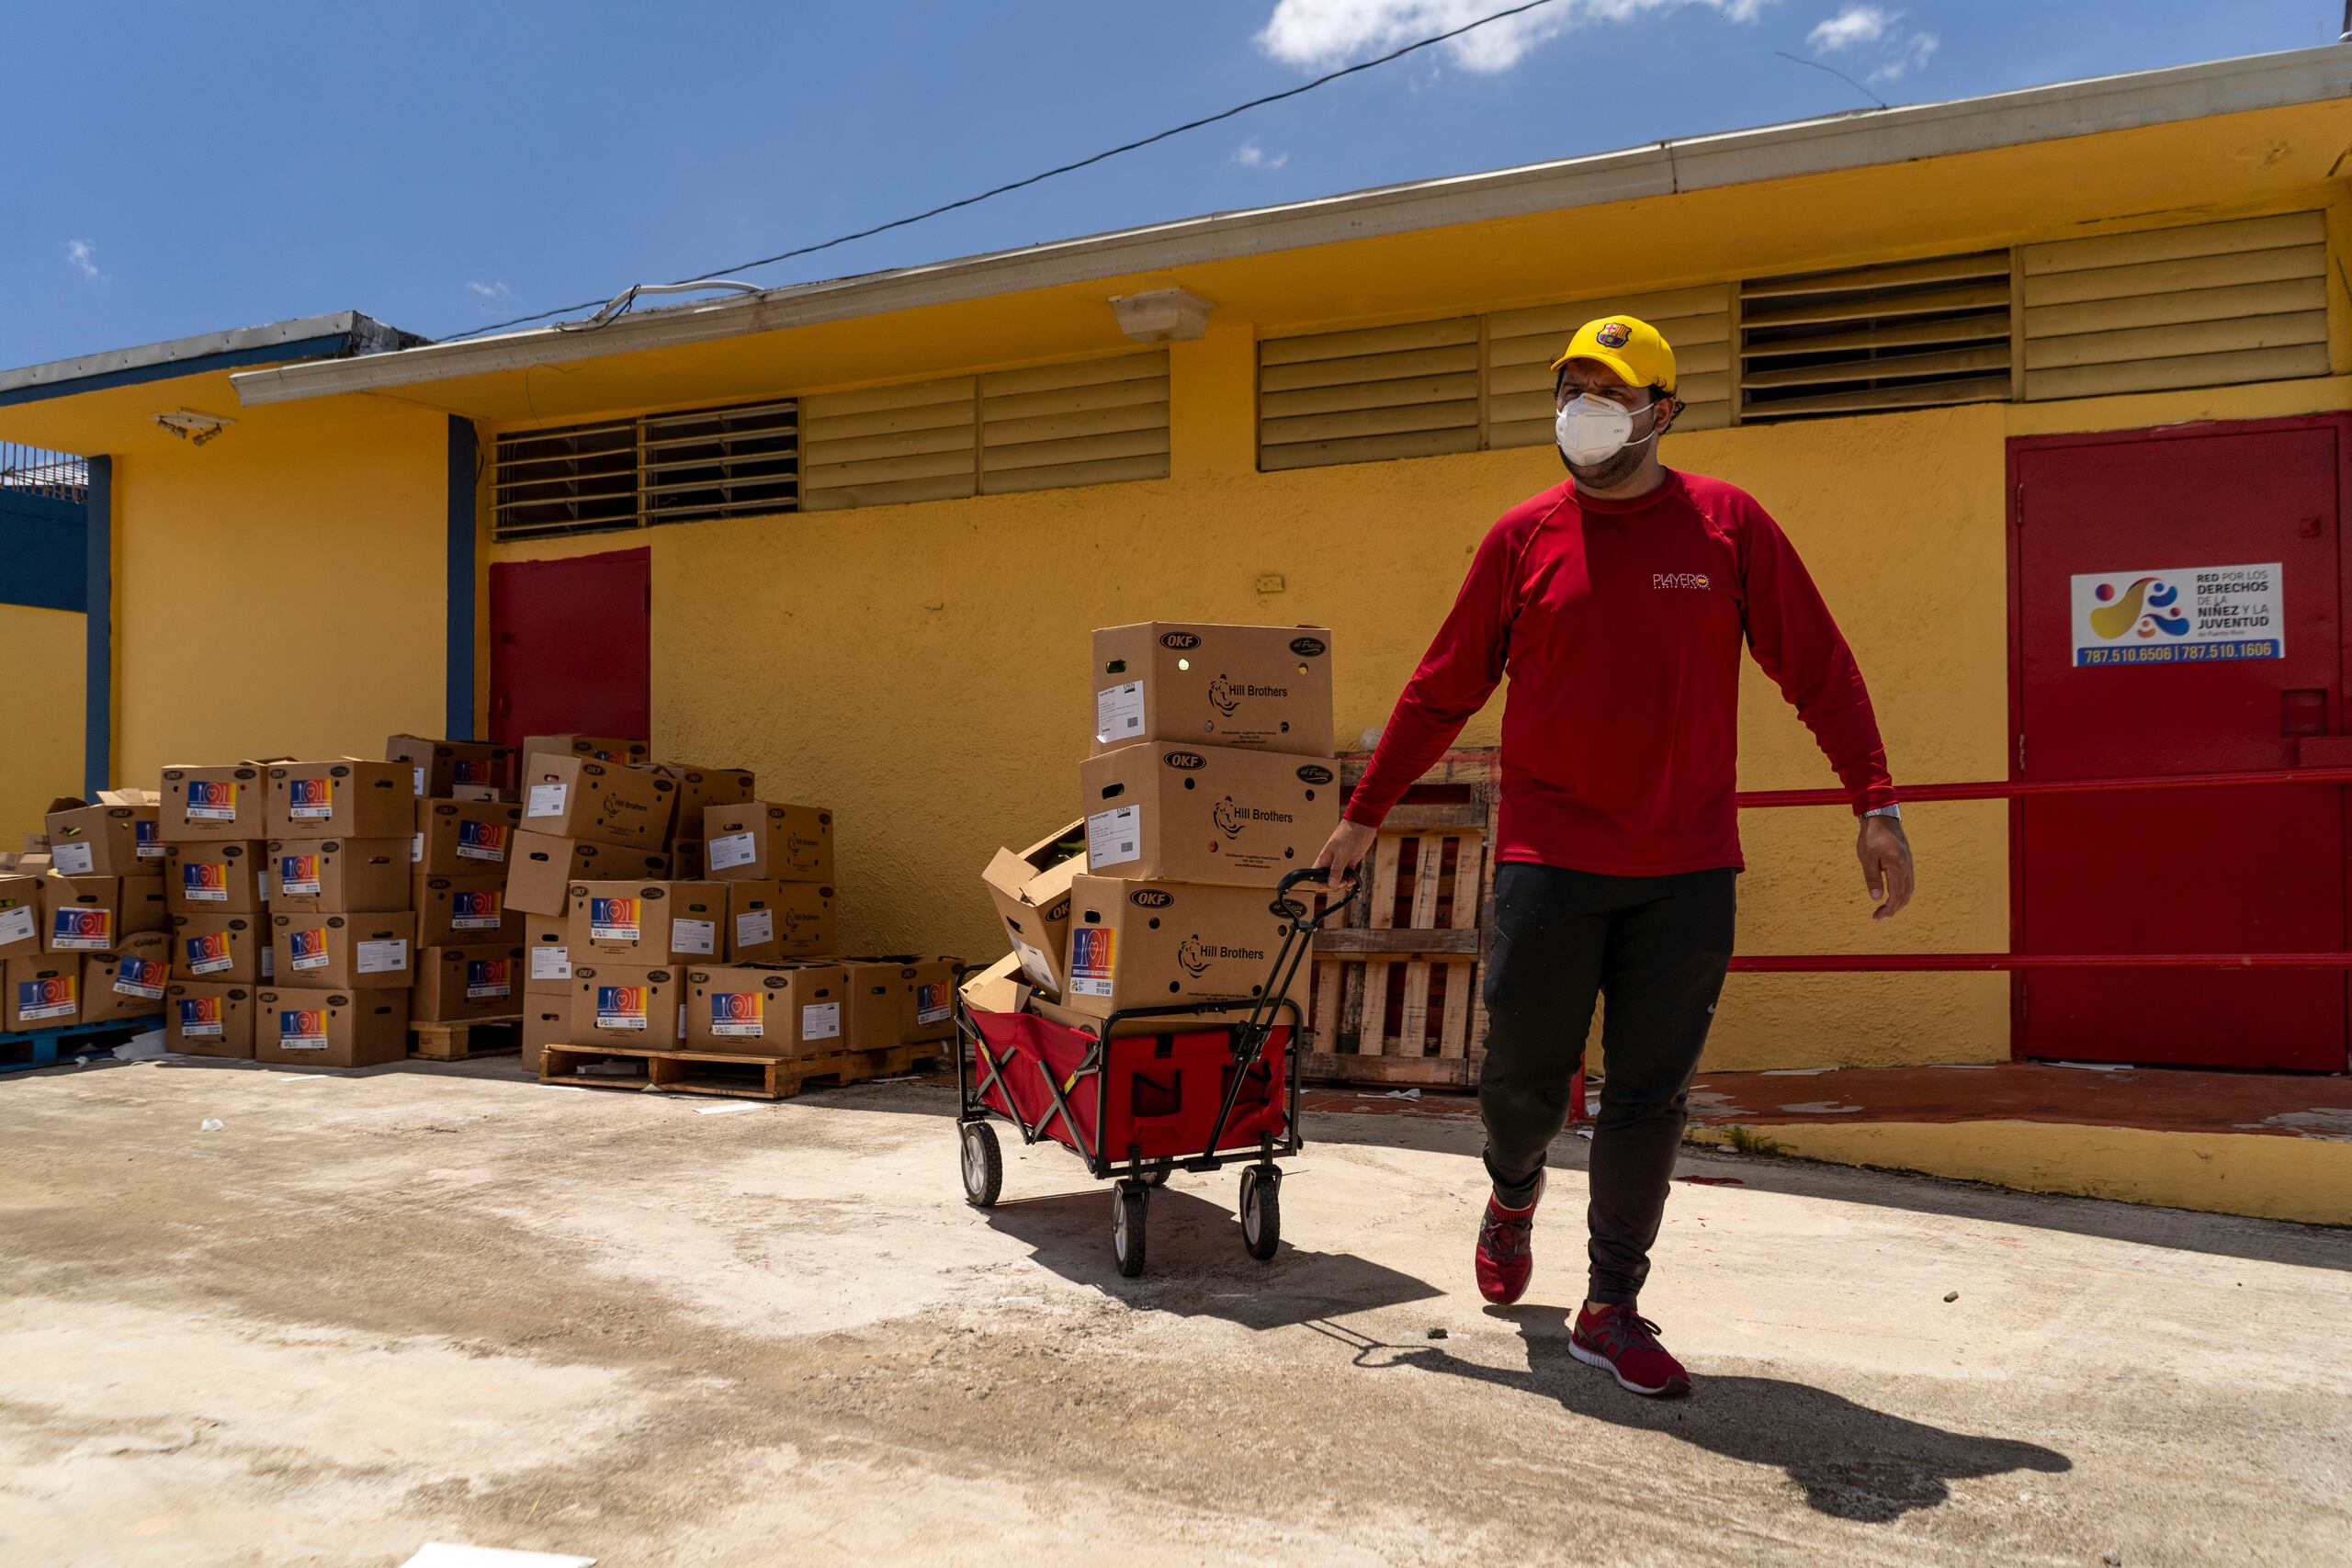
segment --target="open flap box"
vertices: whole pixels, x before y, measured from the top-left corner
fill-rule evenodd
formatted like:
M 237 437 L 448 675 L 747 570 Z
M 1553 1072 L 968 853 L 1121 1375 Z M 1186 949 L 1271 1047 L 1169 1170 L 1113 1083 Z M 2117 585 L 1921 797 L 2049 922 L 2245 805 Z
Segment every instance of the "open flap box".
M 62 874 L 77 875 L 126 876 L 161 874 L 164 848 L 159 834 L 160 793 L 152 790 L 102 790 L 95 803 L 77 797 L 57 797 L 51 802 L 45 818 L 46 838 L 52 864 Z
M 1086 823 L 1082 818 L 1020 852 L 1001 849 L 982 874 L 1022 967 L 1034 985 L 1054 996 L 1062 992 L 1071 879 L 1087 872 Z

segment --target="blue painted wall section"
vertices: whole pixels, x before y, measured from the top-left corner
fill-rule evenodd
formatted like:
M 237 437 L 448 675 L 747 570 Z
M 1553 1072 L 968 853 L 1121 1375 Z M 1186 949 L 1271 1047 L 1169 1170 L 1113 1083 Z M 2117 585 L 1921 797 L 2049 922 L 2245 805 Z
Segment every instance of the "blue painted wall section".
M 477 524 L 475 504 L 479 444 L 472 422 L 453 415 L 448 419 L 447 527 L 447 640 L 444 737 L 467 740 L 474 738 L 474 674 Z
M 96 792 L 110 787 L 113 683 L 111 457 L 95 455 L 88 459 L 89 476 L 85 558 L 85 798 L 96 799 Z
M 77 612 L 85 604 L 85 503 L 47 496 L 0 490 L 0 603 Z

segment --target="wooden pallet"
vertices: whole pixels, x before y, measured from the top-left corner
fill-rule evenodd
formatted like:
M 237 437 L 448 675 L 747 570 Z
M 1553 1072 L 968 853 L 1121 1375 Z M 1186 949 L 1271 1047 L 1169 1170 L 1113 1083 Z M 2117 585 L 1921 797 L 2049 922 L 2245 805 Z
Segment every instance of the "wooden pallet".
M 453 1061 L 519 1052 L 521 1044 L 521 1017 L 515 1015 L 448 1021 L 412 1021 L 412 1057 L 439 1061 Z
M 1476 1085 L 1487 1021 L 1479 987 L 1491 917 L 1497 787 L 1493 751 L 1450 752 L 1388 816 L 1362 872 L 1367 889 L 1316 940 L 1313 984 L 1304 998 L 1311 1047 L 1303 1067 L 1310 1081 L 1467 1088 Z M 1342 784 L 1352 787 L 1368 758 L 1342 757 Z
M 52 1066 L 83 1052 L 107 1053 L 137 1034 L 163 1024 L 159 1014 L 0 1033 L 0 1072 Z
M 901 1074 L 951 1048 L 938 1042 L 876 1050 L 848 1051 L 789 1060 L 682 1050 L 655 1050 L 600 1045 L 548 1044 L 543 1047 L 540 1081 L 599 1088 L 775 1100 L 792 1097 L 811 1087 L 839 1087 Z M 584 1064 L 637 1061 L 644 1070 L 632 1076 L 580 1073 Z

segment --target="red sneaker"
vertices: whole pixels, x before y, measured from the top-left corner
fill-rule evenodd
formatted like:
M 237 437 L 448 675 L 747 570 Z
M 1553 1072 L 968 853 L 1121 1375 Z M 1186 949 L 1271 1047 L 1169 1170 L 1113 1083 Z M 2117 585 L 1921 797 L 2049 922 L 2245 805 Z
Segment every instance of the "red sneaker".
M 1645 1396 L 1669 1396 L 1689 1393 L 1692 1383 L 1684 1367 L 1657 1341 L 1657 1325 L 1640 1316 L 1631 1305 L 1611 1303 L 1596 1312 L 1589 1305 L 1580 1310 L 1568 1345 L 1573 1356 L 1582 1363 L 1609 1370 L 1623 1388 Z
M 1544 1184 L 1540 1178 L 1536 1195 L 1524 1208 L 1513 1209 L 1503 1206 L 1490 1194 L 1478 1235 L 1474 1268 L 1479 1289 L 1486 1301 L 1498 1305 L 1512 1305 L 1525 1293 L 1532 1273 L 1531 1236 L 1533 1213 L 1543 1195 Z

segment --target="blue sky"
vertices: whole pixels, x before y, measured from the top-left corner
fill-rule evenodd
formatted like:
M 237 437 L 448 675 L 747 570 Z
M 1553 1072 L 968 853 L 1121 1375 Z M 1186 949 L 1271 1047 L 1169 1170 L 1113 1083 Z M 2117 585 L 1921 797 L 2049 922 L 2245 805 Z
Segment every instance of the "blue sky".
M 654 280 L 695 275 L 929 207 L 1257 96 L 1502 6 L 1509 0 L 1206 0 L 1153 7 L 1108 0 L 753 5 L 489 4 L 51 5 L 9 8 L 0 135 L 14 164 L 0 224 L 0 367 L 345 308 L 435 337 Z M 2333 41 L 2342 15 L 2334 0 L 1556 0 L 1526 17 L 1283 103 L 941 220 L 747 276 L 764 285 L 835 276 L 1133 224 L 1805 117 L 1866 103 L 1854 87 L 1773 51 L 1829 62 L 1898 105 Z

